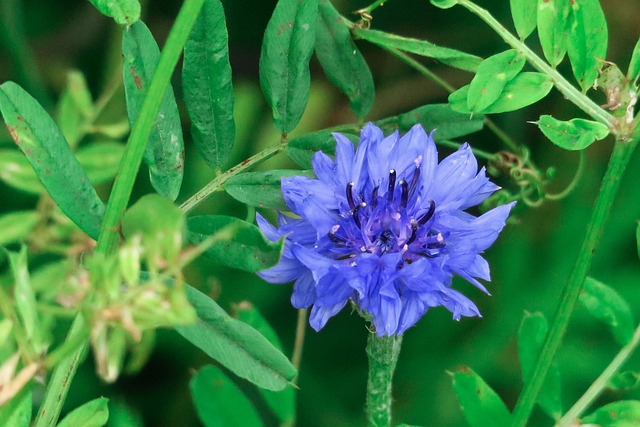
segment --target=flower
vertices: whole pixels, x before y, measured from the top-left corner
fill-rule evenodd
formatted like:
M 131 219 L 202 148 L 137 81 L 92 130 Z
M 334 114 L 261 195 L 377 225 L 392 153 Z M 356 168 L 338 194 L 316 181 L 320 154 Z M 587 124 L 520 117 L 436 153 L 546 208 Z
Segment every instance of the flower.
M 468 143 L 463 146 L 439 163 L 433 138 L 418 124 L 402 137 L 396 132 L 386 137 L 378 127 L 370 123 L 363 128 L 357 150 L 344 135 L 335 132 L 336 148 L 335 161 L 321 151 L 314 154 L 312 162 L 317 179 L 301 176 L 281 178 L 282 192 L 286 204 L 300 219 L 279 214 L 277 229 L 258 214 L 257 223 L 268 239 L 275 241 L 285 237 L 283 256 L 277 265 L 258 274 L 271 284 L 295 281 L 291 302 L 296 309 L 312 307 L 309 324 L 318 331 L 351 300 L 362 315 L 370 319 L 378 336 L 400 334 L 415 324 L 430 307 L 443 306 L 453 313 L 453 318 L 459 320 L 461 316 L 480 316 L 479 310 L 471 300 L 451 287 L 453 274 L 459 275 L 486 293 L 486 289 L 477 279 L 490 280 L 488 263 L 480 254 L 496 240 L 514 203 L 500 206 L 478 217 L 464 211 L 480 203 L 500 188 L 486 178 L 484 167 L 478 172 L 477 162 Z

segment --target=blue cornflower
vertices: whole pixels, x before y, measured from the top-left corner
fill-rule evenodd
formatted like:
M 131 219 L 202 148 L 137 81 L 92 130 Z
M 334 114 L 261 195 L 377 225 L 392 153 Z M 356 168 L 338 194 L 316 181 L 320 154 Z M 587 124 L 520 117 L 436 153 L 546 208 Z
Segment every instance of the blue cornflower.
M 472 301 L 451 287 L 453 274 L 459 275 L 486 293 L 486 289 L 477 279 L 490 280 L 488 263 L 480 254 L 494 243 L 514 203 L 500 206 L 478 217 L 464 211 L 480 203 L 499 188 L 486 177 L 484 167 L 478 172 L 477 162 L 468 143 L 438 164 L 437 149 L 431 136 L 418 124 L 402 137 L 396 132 L 386 137 L 378 127 L 370 123 L 363 128 L 357 151 L 344 135 L 335 132 L 336 146 L 335 161 L 321 151 L 314 154 L 312 163 L 317 179 L 301 176 L 282 178 L 282 191 L 285 202 L 298 219 L 279 214 L 277 228 L 257 214 L 258 225 L 269 239 L 275 241 L 285 236 L 284 252 L 279 264 L 258 274 L 270 283 L 295 282 L 291 302 L 296 309 L 312 307 L 309 324 L 318 331 L 350 301 L 365 317 L 370 318 L 378 336 L 400 334 L 415 324 L 430 307 L 445 306 L 457 321 L 462 316 L 480 316 L 479 310 Z

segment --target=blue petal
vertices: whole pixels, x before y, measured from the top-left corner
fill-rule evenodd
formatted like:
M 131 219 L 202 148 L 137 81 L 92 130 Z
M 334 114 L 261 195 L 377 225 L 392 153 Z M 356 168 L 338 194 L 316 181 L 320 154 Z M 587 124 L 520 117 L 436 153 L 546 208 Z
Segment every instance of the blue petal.
M 257 274 L 266 281 L 272 283 L 287 283 L 295 280 L 308 270 L 304 265 L 297 260 L 283 256 L 277 265 L 268 269 L 258 272 Z
M 351 174 L 354 156 L 354 147 L 351 141 L 343 135 L 336 133 L 332 134 L 336 140 L 335 154 L 336 172 L 337 174 L 336 181 L 346 186 L 347 183 L 351 181 Z
M 293 288 L 293 292 L 291 298 L 291 302 L 294 307 L 300 309 L 307 308 L 313 304 L 316 300 L 315 283 L 312 274 L 310 270 L 306 270 L 296 281 Z
M 347 301 L 345 300 L 344 302 L 331 306 L 326 307 L 324 306 L 320 306 L 316 304 L 312 307 L 309 320 L 310 324 L 314 330 L 318 331 L 324 327 L 328 320 L 335 315 L 346 305 Z
M 281 236 L 278 233 L 275 227 L 264 218 L 260 213 L 256 212 L 256 222 L 258 226 L 264 235 L 270 240 L 275 242 L 279 240 Z
M 447 203 L 458 200 L 460 193 L 465 191 L 468 182 L 478 173 L 477 162 L 469 146 L 466 143 L 461 146 L 459 150 L 444 159 L 437 167 L 431 185 L 429 186 L 431 197 L 441 209 L 447 209 Z M 457 208 L 455 205 L 450 208 Z
M 333 190 L 325 184 L 320 181 L 311 179 L 307 177 L 291 177 L 282 179 L 282 187 L 283 197 L 288 207 L 295 213 L 299 215 L 313 225 L 319 235 L 326 234 L 337 221 L 336 213 L 331 210 L 337 211 L 338 203 Z
M 337 167 L 331 158 L 319 150 L 312 156 L 312 167 L 318 179 L 330 187 L 336 189 L 339 187 L 338 177 L 336 173 Z

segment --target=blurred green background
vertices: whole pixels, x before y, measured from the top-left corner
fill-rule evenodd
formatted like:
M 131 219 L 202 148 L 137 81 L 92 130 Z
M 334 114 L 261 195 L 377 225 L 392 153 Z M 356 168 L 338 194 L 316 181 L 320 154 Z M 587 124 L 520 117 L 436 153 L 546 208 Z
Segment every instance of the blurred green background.
M 436 427 L 465 425 L 447 372 L 466 364 L 482 376 L 512 409 L 521 387 L 515 337 L 524 312 L 542 311 L 549 319 L 555 310 L 559 294 L 575 258 L 612 145 L 611 138 L 589 147 L 586 172 L 577 189 L 566 199 L 534 208 L 519 205 L 510 224 L 486 256 L 492 267 L 491 298 L 461 280 L 455 285 L 476 302 L 484 317 L 452 322 L 450 313 L 440 308 L 431 310 L 414 329 L 407 331 L 395 378 L 395 421 Z M 0 43 L 0 81 L 16 80 L 51 110 L 64 86 L 68 69 L 79 69 L 85 74 L 95 99 L 119 67 L 120 28 L 96 11 L 87 1 L 1 0 L 0 9 L 2 23 Z M 364 350 L 367 332 L 363 319 L 345 309 L 318 334 L 308 328 L 298 383 L 298 426 L 340 426 L 363 425 L 367 364 Z M 199 426 L 187 386 L 190 378 L 208 359 L 171 330 L 159 332 L 155 351 L 146 367 L 137 375 L 124 377 L 109 387 L 97 381 L 90 359 L 81 368 L 67 403 L 69 409 L 102 394 L 112 399 L 111 409 L 117 419 L 120 407 L 128 406 L 149 426 Z M 233 161 L 239 161 L 279 139 L 258 84 L 258 60 L 263 32 L 276 0 L 224 1 L 229 29 L 231 62 L 236 90 L 236 121 L 238 132 Z M 444 11 L 430 6 L 427 0 L 395 0 L 374 11 L 373 28 L 419 38 L 486 57 L 505 49 L 506 45 L 480 21 L 460 7 Z M 590 274 L 618 290 L 629 302 L 636 318 L 640 320 L 640 264 L 636 250 L 635 231 L 640 213 L 640 154 L 635 153 L 603 236 Z M 288 355 L 292 351 L 297 313 L 289 304 L 290 286 L 265 284 L 258 277 L 200 260 L 187 271 L 187 282 L 213 294 L 226 310 L 243 299 L 254 303 L 277 331 Z M 564 404 L 567 410 L 619 350 L 608 331 L 579 307 L 558 357 L 562 378 Z M 375 46 L 359 43 L 375 77 L 377 100 L 369 119 L 383 118 L 429 103 L 446 102 L 447 92 Z M 559 192 L 574 174 L 579 156 L 554 147 L 531 123 L 544 113 L 568 120 L 580 113 L 554 90 L 543 102 L 517 112 L 495 116 L 494 120 L 518 142 L 529 147 L 540 168 L 555 167 L 558 174 L 551 189 Z M 315 58 L 312 62 L 312 91 L 306 114 L 295 134 L 355 121 L 346 99 L 327 80 Z M 640 3 L 634 0 L 602 1 L 609 27 L 609 51 L 607 59 L 625 69 L 640 32 Z M 161 46 L 181 3 L 176 0 L 143 1 L 143 17 Z M 179 202 L 185 200 L 214 176 L 198 157 L 189 141 L 188 125 L 184 127 L 187 146 L 185 178 Z M 216 194 L 193 213 L 223 213 L 245 218 L 248 210 L 224 194 Z M 0 182 L 1 212 L 32 208 L 38 199 L 24 195 Z M 472 76 L 421 58 L 425 65 L 457 87 L 467 84 Z M 492 133 L 484 131 L 465 138 L 473 146 L 493 153 L 504 148 Z M 481 1 L 505 26 L 512 28 L 507 1 Z M 351 11 L 367 6 L 367 1 L 333 1 L 339 11 L 355 21 Z M 295 167 L 285 156 L 281 155 L 261 165 L 259 169 Z M 604 393 L 598 403 L 640 397 L 639 391 L 624 394 Z M 115 119 L 125 116 L 122 93 L 109 111 Z M 135 194 L 150 192 L 146 173 L 141 173 Z M 183 114 L 179 71 L 172 82 Z M 3 127 L 0 131 L 0 148 L 14 145 Z M 549 425 L 548 419 L 536 411 L 530 425 Z M 640 354 L 629 361 L 627 368 L 640 370 Z M 496 181 L 505 188 L 514 188 L 512 183 L 499 176 Z M 32 73 L 40 74 L 45 85 L 34 84 Z M 559 68 L 570 74 L 566 58 Z M 99 188 L 106 199 L 109 186 Z M 605 103 L 598 92 L 596 102 Z

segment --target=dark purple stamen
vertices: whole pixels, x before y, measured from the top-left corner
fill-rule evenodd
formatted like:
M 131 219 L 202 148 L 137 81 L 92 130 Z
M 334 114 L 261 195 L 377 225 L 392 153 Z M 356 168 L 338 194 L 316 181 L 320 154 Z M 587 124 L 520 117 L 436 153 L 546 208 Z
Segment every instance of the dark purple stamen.
M 344 237 L 338 236 L 336 235 L 334 230 L 331 230 L 327 235 L 330 241 L 336 244 L 343 246 L 347 241 Z
M 435 203 L 433 200 L 429 200 L 429 210 L 417 221 L 414 219 L 411 220 L 411 224 L 412 232 L 409 238 L 405 243 L 407 245 L 413 243 L 417 237 L 417 232 L 418 228 L 426 223 L 433 215 L 435 211 Z
M 394 195 L 395 184 L 396 178 L 396 171 L 392 168 L 389 173 L 389 180 L 387 196 L 387 202 L 392 203 Z
M 349 206 L 352 211 L 355 207 L 355 205 L 353 197 L 353 190 L 354 184 L 353 182 L 349 182 L 346 187 L 346 195 Z
M 358 214 L 360 209 L 366 207 L 367 205 L 364 201 L 356 206 L 355 207 L 352 212 L 355 224 L 360 230 L 361 226 L 361 223 Z
M 410 196 L 414 194 L 413 193 L 416 189 L 417 184 L 420 176 L 420 166 L 421 165 L 417 164 L 410 184 L 409 186 Z
M 408 201 L 409 194 L 407 182 L 405 180 L 401 180 L 399 183 L 401 187 L 401 193 L 400 208 L 406 208 Z
M 429 205 L 429 209 L 417 222 L 420 227 L 421 226 L 425 224 L 431 219 L 435 211 L 435 203 L 433 200 L 429 200 L 428 202 L 430 206 Z
M 371 204 L 372 208 L 375 208 L 377 205 L 378 194 L 379 186 L 376 186 L 372 191 L 371 200 Z

